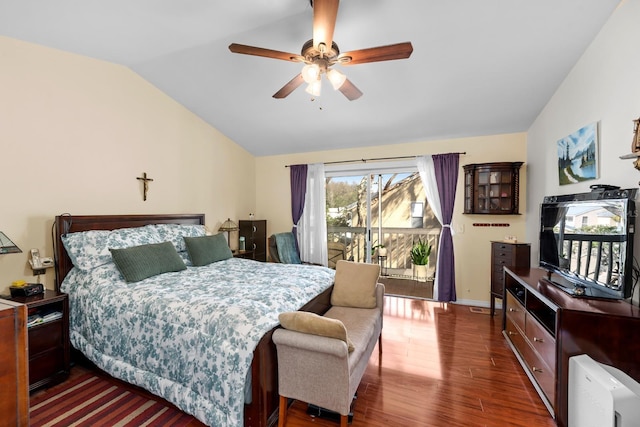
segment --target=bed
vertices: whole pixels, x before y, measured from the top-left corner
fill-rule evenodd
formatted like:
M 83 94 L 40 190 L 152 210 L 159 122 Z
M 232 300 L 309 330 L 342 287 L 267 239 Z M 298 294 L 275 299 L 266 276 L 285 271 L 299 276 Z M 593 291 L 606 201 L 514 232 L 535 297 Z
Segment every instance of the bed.
M 321 267 L 263 263 L 234 257 L 198 267 L 191 266 L 189 256 L 178 249 L 183 237 L 176 238 L 174 231 L 199 234 L 204 228 L 204 215 L 147 215 L 57 216 L 55 226 L 56 288 L 69 294 L 71 344 L 99 368 L 116 377 L 142 387 L 164 398 L 208 425 L 251 426 L 261 427 L 271 425 L 277 415 L 278 396 L 275 347 L 271 340 L 279 312 L 299 309 L 322 314 L 328 309 L 334 271 Z M 148 228 L 154 239 L 171 241 L 187 266 L 184 270 L 164 273 L 131 283 L 123 279 L 119 268 L 98 251 L 89 251 L 77 244 L 89 239 L 87 247 L 92 248 L 91 235 L 108 233 L 129 236 L 147 232 Z M 89 253 L 89 267 L 79 254 Z M 129 248 L 134 240 L 122 244 Z

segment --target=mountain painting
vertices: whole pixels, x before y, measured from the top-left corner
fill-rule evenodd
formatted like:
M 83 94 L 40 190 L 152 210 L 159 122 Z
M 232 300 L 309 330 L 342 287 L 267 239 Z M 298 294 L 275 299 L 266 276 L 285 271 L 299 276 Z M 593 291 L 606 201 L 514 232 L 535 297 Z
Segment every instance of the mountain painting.
M 563 185 L 576 183 L 597 178 L 597 158 L 598 128 L 597 123 L 592 123 L 557 141 L 559 185 Z

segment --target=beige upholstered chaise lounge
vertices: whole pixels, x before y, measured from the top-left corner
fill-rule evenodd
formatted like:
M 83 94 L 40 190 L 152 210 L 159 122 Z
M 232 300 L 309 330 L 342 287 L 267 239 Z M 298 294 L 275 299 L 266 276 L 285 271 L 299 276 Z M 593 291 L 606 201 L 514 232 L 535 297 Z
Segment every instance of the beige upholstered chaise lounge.
M 379 265 L 339 261 L 336 267 L 336 277 L 331 299 L 332 307 L 322 316 L 304 312 L 281 313 L 279 321 L 284 328 L 274 331 L 273 340 L 277 348 L 280 407 L 279 427 L 285 425 L 288 399 L 295 399 L 339 413 L 341 417 L 341 426 L 346 427 L 352 401 L 377 341 L 381 353 L 381 332 L 383 321 L 384 285 L 377 283 L 380 270 Z

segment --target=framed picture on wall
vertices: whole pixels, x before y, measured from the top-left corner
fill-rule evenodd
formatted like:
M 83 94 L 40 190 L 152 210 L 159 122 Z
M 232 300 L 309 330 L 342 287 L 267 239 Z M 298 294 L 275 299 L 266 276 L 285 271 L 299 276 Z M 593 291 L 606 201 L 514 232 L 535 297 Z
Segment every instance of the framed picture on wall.
M 565 137 L 557 141 L 559 184 L 562 185 L 571 184 L 598 178 L 598 123 L 596 122 L 585 126 Z

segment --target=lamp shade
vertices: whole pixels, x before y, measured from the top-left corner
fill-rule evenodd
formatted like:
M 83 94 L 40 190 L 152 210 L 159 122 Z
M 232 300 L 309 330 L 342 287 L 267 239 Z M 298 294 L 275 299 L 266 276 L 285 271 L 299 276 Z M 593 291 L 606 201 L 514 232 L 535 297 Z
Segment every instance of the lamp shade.
M 321 80 L 316 80 L 308 85 L 305 91 L 310 94 L 314 96 L 320 96 L 321 92 Z
M 327 77 L 328 79 L 331 83 L 334 90 L 338 90 L 344 83 L 346 80 L 346 76 L 338 70 L 332 69 L 327 72 Z
M 225 232 L 235 231 L 239 229 L 238 225 L 228 218 L 225 222 L 224 221 L 218 230 L 219 231 L 227 231 Z
M 4 233 L 0 231 L 0 254 L 17 253 L 22 253 L 21 249 L 16 246 Z
M 304 81 L 309 84 L 319 79 L 321 74 L 319 66 L 316 64 L 309 64 L 304 66 L 301 72 Z

